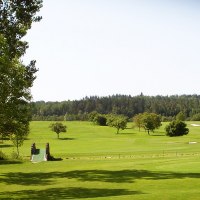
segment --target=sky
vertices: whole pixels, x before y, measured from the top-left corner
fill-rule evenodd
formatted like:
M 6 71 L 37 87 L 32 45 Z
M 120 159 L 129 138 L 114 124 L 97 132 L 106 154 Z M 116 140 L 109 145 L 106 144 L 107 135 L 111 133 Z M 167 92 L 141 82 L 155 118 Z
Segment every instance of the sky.
M 34 102 L 40 100 L 49 101 L 79 100 L 87 96 L 105 96 L 118 94 L 136 96 L 142 93 L 149 96 L 164 95 L 200 94 L 199 88 L 200 84 L 200 11 L 200 1 L 196 0 L 86 0 L 43 0 L 43 7 L 39 13 L 43 18 L 41 22 L 33 24 L 24 40 L 29 42 L 29 48 L 23 60 L 26 64 L 31 60 L 36 60 L 38 70 L 37 77 L 31 90 Z

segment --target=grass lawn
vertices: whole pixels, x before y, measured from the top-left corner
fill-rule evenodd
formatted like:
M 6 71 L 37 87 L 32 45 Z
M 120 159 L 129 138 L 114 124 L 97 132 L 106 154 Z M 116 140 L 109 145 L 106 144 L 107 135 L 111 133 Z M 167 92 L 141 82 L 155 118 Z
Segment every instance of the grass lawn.
M 192 122 L 187 123 L 190 132 L 187 136 L 170 138 L 165 136 L 164 129 L 165 124 L 158 130 L 150 136 L 143 131 L 139 132 L 137 128 L 131 128 L 133 124 L 129 123 L 129 128 L 117 134 L 115 128 L 95 126 L 88 122 L 65 122 L 68 128 L 68 133 L 60 133 L 60 139 L 57 139 L 57 135 L 48 128 L 50 122 L 31 122 L 31 132 L 28 138 L 20 149 L 20 154 L 23 158 L 23 162 L 17 161 L 10 162 L 0 161 L 0 199 L 87 199 L 135 199 L 155 199 L 182 199 L 200 199 L 200 174 L 199 170 L 200 162 L 200 127 L 195 127 L 191 126 Z M 57 158 L 61 157 L 63 161 L 55 161 L 36 163 L 34 164 L 29 161 L 30 155 L 30 147 L 34 141 L 37 148 L 45 148 L 46 143 L 50 142 L 50 150 L 52 155 Z M 10 155 L 14 149 L 9 141 L 4 141 L 0 148 L 5 154 Z

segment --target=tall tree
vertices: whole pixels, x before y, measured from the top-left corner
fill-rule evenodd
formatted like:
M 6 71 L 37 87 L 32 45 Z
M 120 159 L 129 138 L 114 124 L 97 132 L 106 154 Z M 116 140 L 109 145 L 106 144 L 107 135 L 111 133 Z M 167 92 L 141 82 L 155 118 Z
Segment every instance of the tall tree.
M 35 74 L 37 70 L 35 65 L 36 61 L 32 61 L 26 66 L 22 61 L 22 57 L 26 52 L 27 47 L 28 49 L 28 44 L 26 41 L 22 41 L 22 38 L 26 35 L 28 30 L 31 28 L 32 22 L 36 22 L 41 20 L 41 17 L 35 16 L 42 6 L 42 0 L 0 0 L 0 134 L 8 135 L 12 135 L 12 138 L 23 138 L 28 134 L 29 130 L 29 122 L 31 118 L 30 111 L 29 103 L 31 99 L 31 94 L 30 90 L 36 77 Z

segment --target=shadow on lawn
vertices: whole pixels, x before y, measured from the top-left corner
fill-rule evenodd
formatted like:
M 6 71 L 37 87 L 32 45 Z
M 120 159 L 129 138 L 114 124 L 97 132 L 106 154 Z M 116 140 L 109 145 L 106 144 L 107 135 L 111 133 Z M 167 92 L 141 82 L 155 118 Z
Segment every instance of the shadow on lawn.
M 21 164 L 24 162 L 20 161 L 15 160 L 17 161 L 5 160 L 0 160 L 0 165 L 4 165 L 13 164 Z
M 0 151 L 2 147 L 3 148 L 13 147 L 15 145 L 4 144 L 0 144 Z
M 62 179 L 67 182 L 68 179 L 75 179 L 79 181 L 91 181 L 89 182 L 96 181 L 102 182 L 119 183 L 132 183 L 138 179 L 150 180 L 173 179 L 196 178 L 200 178 L 200 173 L 187 173 L 163 172 L 157 172 L 145 170 L 122 170 L 118 171 L 98 170 L 73 170 L 75 171 L 63 172 L 52 172 L 46 173 L 38 172 L 32 173 L 16 172 L 2 173 L 0 176 L 0 182 L 8 184 L 29 185 L 52 185 L 55 183 L 55 179 Z
M 9 197 L 13 197 L 13 196 L 18 199 L 46 199 L 50 200 L 61 199 L 75 199 L 90 198 L 105 197 L 114 196 L 131 195 L 142 194 L 141 192 L 135 191 L 131 191 L 124 189 L 104 189 L 90 188 L 86 188 L 78 187 L 80 188 L 71 187 L 69 188 L 52 188 L 44 190 L 24 190 L 13 192 L 8 192 L 0 193 L 0 198 Z
M 75 138 L 59 138 L 59 140 L 75 140 Z

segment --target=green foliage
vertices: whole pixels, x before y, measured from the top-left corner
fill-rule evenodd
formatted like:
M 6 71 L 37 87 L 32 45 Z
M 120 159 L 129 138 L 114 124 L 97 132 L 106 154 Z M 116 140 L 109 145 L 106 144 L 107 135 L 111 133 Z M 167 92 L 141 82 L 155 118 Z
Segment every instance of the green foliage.
M 11 159 L 14 160 L 22 160 L 22 159 L 21 155 L 20 157 L 18 153 L 13 151 L 11 154 Z
M 31 95 L 30 90 L 36 77 L 35 74 L 37 70 L 35 66 L 36 61 L 31 61 L 28 65 L 24 65 L 21 58 L 25 53 L 28 47 L 28 43 L 21 40 L 26 34 L 31 27 L 32 22 L 39 21 L 41 17 L 36 17 L 35 15 L 41 7 L 42 1 L 38 0 L 29 1 L 25 0 L 17 1 L 10 1 L 4 0 L 0 2 L 0 134 L 6 136 L 11 136 L 11 139 L 17 148 L 17 154 L 19 155 L 18 147 L 22 145 L 24 138 L 28 133 L 28 128 L 31 117 L 31 114 L 29 102 L 31 101 Z
M 111 127 L 115 127 L 117 130 L 117 134 L 118 134 L 120 129 L 123 130 L 127 127 L 128 118 L 125 116 L 124 115 L 120 115 L 110 114 L 111 115 L 107 115 L 107 125 Z
M 41 120 L 45 120 L 49 118 L 49 116 L 64 116 L 67 112 L 68 121 L 77 120 L 87 120 L 87 114 L 89 113 L 96 112 L 100 114 L 107 114 L 109 113 L 122 114 L 128 117 L 129 119 L 138 114 L 146 112 L 152 113 L 156 113 L 162 116 L 165 116 L 163 120 L 165 121 L 169 121 L 173 120 L 180 111 L 184 111 L 185 117 L 187 119 L 200 112 L 199 106 L 200 104 L 200 95 L 185 95 L 177 96 L 179 95 L 167 96 L 147 96 L 141 95 L 137 96 L 123 95 L 113 95 L 111 96 L 103 97 L 93 96 L 84 98 L 80 100 L 73 101 L 51 102 L 38 101 L 31 104 L 33 108 L 33 115 L 38 116 L 42 116 Z
M 180 136 L 187 135 L 189 133 L 189 129 L 185 127 L 187 127 L 187 124 L 184 122 L 179 120 L 175 120 L 171 122 L 170 121 L 169 125 L 167 125 L 165 129 L 166 131 L 166 135 L 171 137 L 176 136 Z
M 0 149 L 0 160 L 6 160 L 7 159 L 7 155 L 6 157 L 5 153 L 3 153 Z
M 161 122 L 161 116 L 158 115 L 154 113 L 150 113 L 144 112 L 146 113 L 141 113 L 137 115 L 134 117 L 134 121 L 137 127 L 138 125 L 139 129 L 139 131 L 142 126 L 146 131 L 147 129 L 149 135 L 149 131 L 153 131 L 152 132 L 156 129 L 157 129 L 162 125 Z
M 200 113 L 196 113 L 198 114 L 194 114 L 191 119 L 193 121 L 200 121 Z
M 105 115 L 102 115 L 101 114 L 97 115 L 94 119 L 94 123 L 101 126 L 106 126 L 107 125 L 106 121 L 107 123 L 107 119 Z
M 19 147 L 21 147 L 29 132 L 29 128 L 28 124 L 24 123 L 25 124 L 21 123 L 20 123 L 16 121 L 17 122 L 10 123 L 10 125 L 9 130 L 11 134 L 10 135 L 10 139 L 15 147 L 16 147 L 17 151 L 17 157 L 19 157 Z
M 52 123 L 50 126 L 51 130 L 56 133 L 57 133 L 57 137 L 59 138 L 59 133 L 64 132 L 66 132 L 66 128 L 68 128 L 60 122 L 55 122 L 57 123 Z
M 144 114 L 140 113 L 136 115 L 135 115 L 133 119 L 133 120 L 135 124 L 139 129 L 140 132 L 140 128 L 143 126 L 142 121 L 142 115 Z
M 176 116 L 176 120 L 183 121 L 185 121 L 185 116 L 184 112 L 180 111 L 182 112 L 179 112 Z
M 21 37 L 22 38 L 26 35 L 28 30 L 31 28 L 32 22 L 36 22 L 41 20 L 41 17 L 35 16 L 35 14 L 39 11 L 42 6 L 42 0 L 34 0 L 30 1 L 24 0 L 16 1 L 12 1 L 2 0 L 4 1 L 0 1 L 0 34 L 4 37 L 6 41 L 5 46 L 6 46 L 5 53 L 10 57 L 8 58 L 12 59 L 16 57 L 19 58 L 24 55 L 28 46 L 27 42 L 21 41 Z
M 88 120 L 92 122 L 94 122 L 94 121 L 97 115 L 98 117 L 99 113 L 96 111 L 94 111 L 88 114 Z
M 106 126 L 107 124 L 106 125 L 107 120 L 106 115 L 100 114 L 95 111 L 90 113 L 89 112 L 88 117 L 89 121 L 93 122 L 94 124 L 102 126 Z

